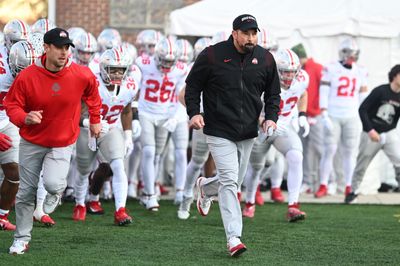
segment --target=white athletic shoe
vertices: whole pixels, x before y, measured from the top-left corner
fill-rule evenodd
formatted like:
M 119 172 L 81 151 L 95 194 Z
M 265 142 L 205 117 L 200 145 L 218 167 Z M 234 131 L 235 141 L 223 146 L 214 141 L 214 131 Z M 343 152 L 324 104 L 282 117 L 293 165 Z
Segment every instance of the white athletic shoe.
M 128 198 L 137 198 L 137 184 L 135 183 L 130 183 L 128 186 Z
M 191 197 L 187 197 L 183 196 L 183 198 L 182 202 L 181 202 L 177 213 L 179 219 L 184 220 L 188 219 L 190 216 L 190 208 L 192 201 L 193 203 L 193 198 Z
M 61 195 L 57 194 L 53 194 L 47 193 L 43 205 L 43 210 L 46 214 L 50 214 L 53 213 L 57 206 L 59 206 L 61 203 Z
M 196 182 L 197 187 L 198 191 L 197 200 L 197 208 L 199 213 L 203 216 L 207 216 L 209 212 L 212 202 L 212 198 L 205 195 L 202 188 L 203 184 L 203 182 L 207 179 L 204 177 L 199 177 Z
M 14 240 L 13 244 L 12 245 L 9 249 L 9 254 L 16 255 L 21 255 L 28 251 L 29 247 L 28 242 L 20 240 Z
M 237 257 L 247 250 L 247 247 L 241 242 L 240 238 L 236 237 L 231 237 L 228 242 L 227 245 L 228 251 L 232 257 Z
M 337 183 L 329 183 L 328 186 L 328 192 L 327 190 L 328 195 L 336 195 L 337 193 Z
M 155 195 L 142 195 L 140 199 L 140 204 L 144 205 L 145 206 L 147 210 L 156 211 L 158 211 L 159 207 L 158 201 L 157 200 L 157 196 Z

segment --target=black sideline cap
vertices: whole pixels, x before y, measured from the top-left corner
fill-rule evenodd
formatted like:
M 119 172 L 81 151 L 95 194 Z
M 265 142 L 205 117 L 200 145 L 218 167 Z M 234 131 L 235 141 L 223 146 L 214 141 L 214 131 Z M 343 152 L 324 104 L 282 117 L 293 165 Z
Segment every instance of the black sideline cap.
M 69 35 L 67 31 L 63 29 L 59 28 L 54 28 L 47 32 L 46 32 L 43 38 L 44 43 L 48 44 L 52 44 L 59 47 L 67 44 L 73 47 L 75 47 L 72 41 L 72 40 L 69 39 Z
M 239 30 L 246 31 L 250 29 L 255 29 L 259 31 L 258 25 L 255 17 L 251 15 L 247 14 L 245 14 L 238 16 L 233 22 L 233 30 Z

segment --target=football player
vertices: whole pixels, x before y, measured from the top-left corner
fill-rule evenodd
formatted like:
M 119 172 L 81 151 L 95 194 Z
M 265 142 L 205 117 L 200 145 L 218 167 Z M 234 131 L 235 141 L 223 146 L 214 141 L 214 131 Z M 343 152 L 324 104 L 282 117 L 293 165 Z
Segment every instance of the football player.
M 324 148 L 320 164 L 320 185 L 318 190 L 315 194 L 316 198 L 324 197 L 328 192 L 328 180 L 333 168 L 333 161 L 339 142 L 342 146 L 342 156 L 343 172 L 346 184 L 345 195 L 351 192 L 351 184 L 355 163 L 358 141 L 361 130 L 360 125 L 360 120 L 358 116 L 358 107 L 361 100 L 366 97 L 367 90 L 365 74 L 364 70 L 360 69 L 356 63 L 360 51 L 357 44 L 354 39 L 348 38 L 341 42 L 339 49 L 339 61 L 327 65 L 323 70 L 320 88 L 320 105 L 322 117 L 322 122 L 324 126 Z
M 281 93 L 280 112 L 276 130 L 272 136 L 268 137 L 264 134 L 260 134 L 254 145 L 250 158 L 250 164 L 253 170 L 252 179 L 247 183 L 246 190 L 246 204 L 243 212 L 243 216 L 248 217 L 254 217 L 255 209 L 255 196 L 261 172 L 264 167 L 266 154 L 271 144 L 286 157 L 288 164 L 288 202 L 287 221 L 294 222 L 304 219 L 306 214 L 300 210 L 298 202 L 303 175 L 302 170 L 302 162 L 303 158 L 301 141 L 297 133 L 292 124 L 293 115 L 297 112 L 297 107 L 299 112 L 298 122 L 298 126 L 304 130 L 303 136 L 308 135 L 309 127 L 305 114 L 307 103 L 308 74 L 304 71 L 300 69 L 300 63 L 296 54 L 289 49 L 279 49 L 274 56 L 276 62 L 281 84 Z

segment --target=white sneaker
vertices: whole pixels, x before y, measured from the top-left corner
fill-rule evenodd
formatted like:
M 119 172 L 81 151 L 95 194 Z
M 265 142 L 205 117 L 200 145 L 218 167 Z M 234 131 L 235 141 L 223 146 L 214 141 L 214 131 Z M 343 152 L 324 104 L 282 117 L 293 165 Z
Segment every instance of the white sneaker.
M 188 219 L 190 216 L 190 206 L 193 201 L 193 198 L 191 197 L 187 197 L 183 196 L 183 199 L 179 207 L 177 214 L 178 214 L 178 218 L 184 220 Z
M 43 210 L 46 214 L 50 214 L 53 213 L 57 206 L 59 206 L 61 203 L 61 195 L 57 194 L 53 194 L 47 193 L 43 205 Z
M 336 195 L 337 191 L 337 183 L 329 183 L 328 185 L 328 189 L 327 191 L 328 195 Z
M 236 237 L 232 237 L 228 240 L 227 247 L 231 257 L 237 257 L 247 250 L 247 247 L 241 242 L 240 238 Z
M 205 195 L 202 189 L 203 183 L 206 179 L 205 177 L 199 177 L 196 182 L 197 187 L 198 191 L 197 200 L 197 208 L 199 213 L 203 216 L 207 216 L 209 212 L 212 202 L 212 198 Z
M 128 198 L 137 198 L 137 184 L 133 183 L 130 183 L 128 186 Z
M 28 251 L 29 247 L 28 242 L 20 240 L 14 240 L 12 245 L 9 249 L 9 254 L 16 255 L 21 255 Z
M 159 207 L 159 205 L 157 199 L 157 195 L 147 195 L 145 194 L 141 196 L 139 202 L 141 205 L 145 206 L 147 210 L 156 211 L 158 211 Z
M 178 190 L 175 195 L 174 202 L 175 205 L 180 205 L 182 203 L 183 199 L 183 192 L 182 190 Z

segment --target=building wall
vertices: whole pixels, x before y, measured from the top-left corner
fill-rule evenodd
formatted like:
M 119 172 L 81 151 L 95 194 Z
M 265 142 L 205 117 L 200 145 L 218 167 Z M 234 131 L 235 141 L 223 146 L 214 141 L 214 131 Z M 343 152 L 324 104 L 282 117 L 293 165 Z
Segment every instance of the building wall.
M 174 10 L 194 3 L 200 0 L 84 0 L 57 0 L 56 7 L 57 26 L 62 27 L 67 29 L 74 26 L 79 26 L 92 33 L 97 37 L 103 28 L 108 27 L 116 28 L 121 33 L 123 40 L 133 43 L 138 32 L 144 29 L 150 28 L 159 30 L 163 32 L 169 13 Z

